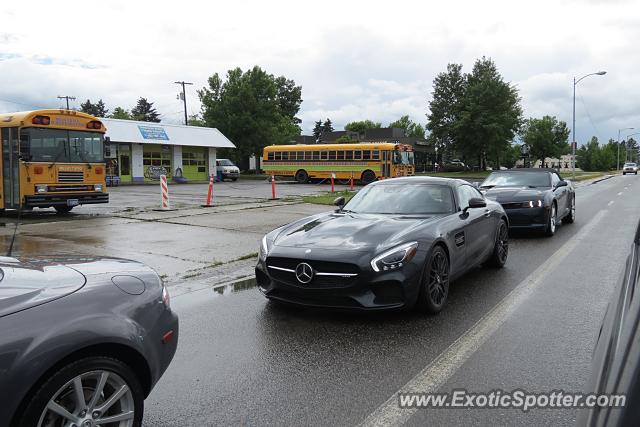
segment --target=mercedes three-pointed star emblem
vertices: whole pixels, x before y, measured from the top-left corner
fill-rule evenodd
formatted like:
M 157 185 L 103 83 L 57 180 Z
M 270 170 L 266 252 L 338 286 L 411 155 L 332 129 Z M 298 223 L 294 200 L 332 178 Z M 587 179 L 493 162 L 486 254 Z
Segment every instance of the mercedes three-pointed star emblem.
M 314 275 L 314 271 L 312 267 L 308 264 L 303 262 L 298 264 L 295 271 L 296 277 L 300 283 L 304 284 L 308 284 L 312 280 Z

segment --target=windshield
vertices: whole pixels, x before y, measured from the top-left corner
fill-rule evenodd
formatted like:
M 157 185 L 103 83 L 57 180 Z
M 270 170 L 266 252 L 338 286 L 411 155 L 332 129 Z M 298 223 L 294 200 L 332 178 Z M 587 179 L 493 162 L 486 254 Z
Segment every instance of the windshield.
M 346 205 L 344 210 L 356 213 L 408 215 L 421 215 L 451 213 L 454 207 L 451 189 L 447 186 L 431 184 L 386 184 L 380 185 L 369 185 L 356 194 Z
M 230 160 L 226 159 L 221 159 L 219 160 L 218 161 L 218 165 L 223 166 L 235 166 Z
M 73 131 L 57 129 L 39 128 L 27 128 L 21 130 L 20 149 L 22 159 L 26 161 L 59 162 L 70 162 L 83 163 L 104 161 L 103 144 L 103 134 L 98 132 L 80 131 Z
M 625 165 L 623 166 L 628 167 L 633 167 L 637 166 L 636 163 L 625 163 Z
M 412 165 L 414 164 L 414 153 L 411 151 L 394 151 L 393 159 L 393 163 L 395 164 Z
M 544 172 L 525 171 L 519 172 L 509 171 L 511 172 L 495 172 L 490 175 L 486 179 L 481 186 L 485 188 L 490 187 L 512 186 L 521 187 L 519 186 L 538 187 L 551 187 L 550 177 L 548 173 Z

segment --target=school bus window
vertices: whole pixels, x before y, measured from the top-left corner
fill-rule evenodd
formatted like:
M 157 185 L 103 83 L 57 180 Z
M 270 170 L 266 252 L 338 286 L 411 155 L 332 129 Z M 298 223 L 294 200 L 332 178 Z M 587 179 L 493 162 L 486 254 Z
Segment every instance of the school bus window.
M 363 160 L 371 160 L 371 151 L 369 150 L 364 150 L 362 151 L 363 155 Z
M 361 150 L 358 150 L 354 151 L 354 160 L 362 160 L 362 152 Z
M 353 160 L 353 151 L 345 151 L 345 156 L 346 160 Z
M 310 151 L 306 151 L 305 154 L 305 160 L 311 160 L 312 158 L 312 152 Z
M 283 153 L 282 151 L 282 160 L 288 160 L 289 158 L 289 152 L 284 151 Z
M 324 151 L 320 153 L 321 157 L 321 160 L 327 160 L 328 158 L 328 152 L 326 151 Z
M 273 159 L 274 161 L 274 154 L 273 152 L 269 152 L 268 155 L 268 160 L 272 161 Z
M 330 160 L 336 160 L 336 151 L 329 151 L 328 158 Z
M 345 152 L 343 151 L 338 151 L 337 154 L 337 160 L 344 160 L 345 158 Z
M 313 154 L 313 160 L 319 160 L 320 156 L 320 152 L 318 151 L 314 151 Z
M 275 152 L 275 155 L 274 160 L 278 161 L 281 160 L 282 160 L 282 153 L 280 152 Z
M 378 150 L 373 150 L 372 153 L 372 160 L 380 160 L 380 151 Z

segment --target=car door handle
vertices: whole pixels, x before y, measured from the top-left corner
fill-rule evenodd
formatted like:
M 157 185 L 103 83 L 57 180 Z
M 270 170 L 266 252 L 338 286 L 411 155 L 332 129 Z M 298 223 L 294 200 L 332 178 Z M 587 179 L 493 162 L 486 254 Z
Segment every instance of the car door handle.
M 489 217 L 491 214 L 491 210 L 487 209 L 485 211 L 485 217 Z

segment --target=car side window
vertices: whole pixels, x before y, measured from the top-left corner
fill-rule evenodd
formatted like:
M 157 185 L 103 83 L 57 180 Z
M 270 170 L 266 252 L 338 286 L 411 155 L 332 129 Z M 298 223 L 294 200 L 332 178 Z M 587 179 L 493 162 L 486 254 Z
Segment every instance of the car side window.
M 559 182 L 560 182 L 560 178 L 559 177 L 556 173 L 552 173 L 551 175 L 551 179 L 552 187 L 554 187 L 554 189 Z
M 469 185 L 462 185 L 457 188 L 458 200 L 458 205 L 459 211 L 469 206 L 469 200 L 473 198 L 483 198 L 482 194 L 478 190 L 473 187 Z

